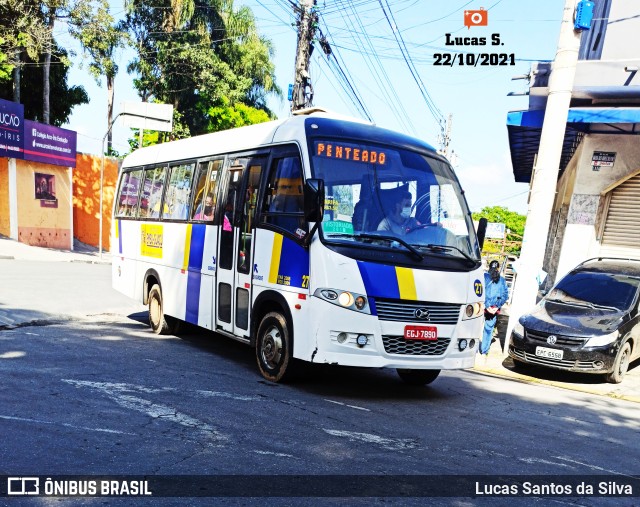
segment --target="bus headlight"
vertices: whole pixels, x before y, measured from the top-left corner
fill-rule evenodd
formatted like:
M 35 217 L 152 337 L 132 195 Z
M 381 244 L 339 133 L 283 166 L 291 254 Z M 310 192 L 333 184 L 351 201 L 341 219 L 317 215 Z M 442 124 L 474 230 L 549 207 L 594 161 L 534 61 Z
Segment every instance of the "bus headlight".
M 368 314 L 371 314 L 370 307 L 366 296 L 359 294 L 337 289 L 321 288 L 315 291 L 314 296 L 328 302 L 344 308 Z
M 484 309 L 484 304 L 481 302 L 477 302 L 475 303 L 466 305 L 464 311 L 463 320 L 468 320 L 477 318 L 483 315 Z

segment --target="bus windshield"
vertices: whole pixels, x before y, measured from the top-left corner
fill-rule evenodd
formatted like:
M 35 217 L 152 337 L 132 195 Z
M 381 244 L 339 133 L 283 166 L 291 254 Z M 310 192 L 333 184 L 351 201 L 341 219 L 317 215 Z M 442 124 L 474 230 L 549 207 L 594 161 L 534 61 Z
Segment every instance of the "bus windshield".
M 326 241 L 345 242 L 356 246 L 383 248 L 402 248 L 420 257 L 424 255 L 446 255 L 477 261 L 479 256 L 473 224 L 459 184 L 448 164 L 440 159 L 405 149 L 336 140 L 315 140 L 312 145 L 312 177 L 323 179 L 325 184 L 325 207 L 321 230 Z

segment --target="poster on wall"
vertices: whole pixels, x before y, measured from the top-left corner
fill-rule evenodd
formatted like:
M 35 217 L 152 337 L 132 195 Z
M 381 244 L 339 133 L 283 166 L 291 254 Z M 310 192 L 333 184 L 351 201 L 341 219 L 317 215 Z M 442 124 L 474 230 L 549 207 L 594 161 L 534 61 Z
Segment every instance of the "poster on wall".
M 35 173 L 34 177 L 35 191 L 35 199 L 40 200 L 41 207 L 47 207 L 58 208 L 58 202 L 55 189 L 55 175 L 39 173 Z

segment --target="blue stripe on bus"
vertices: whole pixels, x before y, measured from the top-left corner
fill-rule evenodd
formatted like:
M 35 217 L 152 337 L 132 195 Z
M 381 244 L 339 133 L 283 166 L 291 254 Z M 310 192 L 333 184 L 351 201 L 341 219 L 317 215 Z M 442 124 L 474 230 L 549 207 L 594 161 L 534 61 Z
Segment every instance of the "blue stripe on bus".
M 393 266 L 360 261 L 357 261 L 358 267 L 363 280 L 368 297 L 388 298 L 393 299 L 399 299 L 400 295 L 397 276 L 395 267 Z
M 201 285 L 201 273 L 205 240 L 206 224 L 193 224 L 192 227 L 188 269 L 185 320 L 190 323 L 198 325 L 200 291 Z
M 278 274 L 282 279 L 276 283 L 284 282 L 282 284 L 300 288 L 308 288 L 309 265 L 309 251 L 290 239 L 284 236 L 282 246 Z

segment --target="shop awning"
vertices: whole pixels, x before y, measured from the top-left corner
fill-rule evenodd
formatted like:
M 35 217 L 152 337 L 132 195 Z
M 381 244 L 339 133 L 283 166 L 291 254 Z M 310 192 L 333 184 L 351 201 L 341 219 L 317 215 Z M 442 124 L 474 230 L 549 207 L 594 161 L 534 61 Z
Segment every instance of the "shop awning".
M 583 136 L 588 133 L 621 134 L 640 134 L 640 108 L 620 108 L 576 107 L 569 110 L 560 164 L 560 171 L 564 170 L 571 159 Z M 508 113 L 507 124 L 511 156 L 515 182 L 530 182 L 535 156 L 539 149 L 540 140 L 545 110 L 528 110 Z

